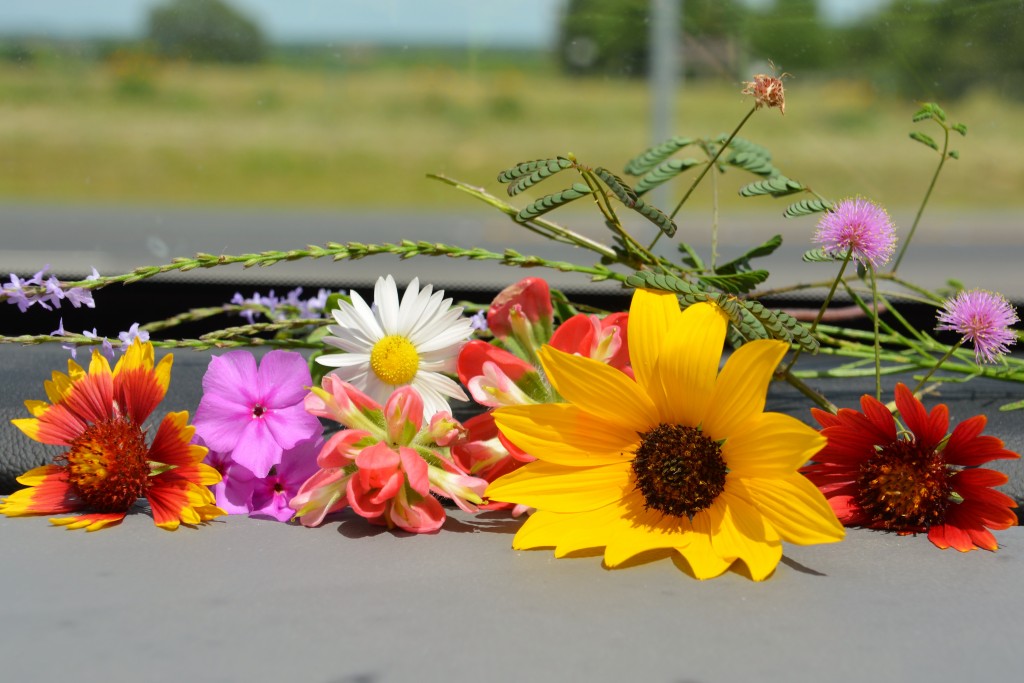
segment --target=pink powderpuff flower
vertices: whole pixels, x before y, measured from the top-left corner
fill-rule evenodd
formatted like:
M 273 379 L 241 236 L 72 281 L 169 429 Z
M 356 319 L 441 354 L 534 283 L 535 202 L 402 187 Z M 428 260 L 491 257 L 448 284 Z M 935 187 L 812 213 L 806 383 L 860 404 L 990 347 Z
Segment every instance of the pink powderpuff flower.
M 348 507 L 371 522 L 415 533 L 437 532 L 445 520 L 444 508 L 432 494 L 449 497 L 463 510 L 474 511 L 483 501 L 481 495 L 488 482 L 467 474 L 451 458 L 446 449 L 437 444 L 434 433 L 439 423 L 454 419 L 444 412 L 440 422 L 424 426 L 423 399 L 415 388 L 407 385 L 397 388 L 382 407 L 350 384 L 333 375 L 327 375 L 320 388 L 313 388 L 305 400 L 306 409 L 312 414 L 337 420 L 349 428 L 334 434 L 322 448 L 317 459 L 318 469 L 302 485 L 289 504 L 303 525 L 316 527 L 329 514 Z M 443 433 L 462 429 L 454 424 Z
M 886 264 L 893 254 L 896 244 L 895 229 L 888 214 L 882 207 L 862 198 L 842 200 L 823 216 L 818 223 L 815 241 L 821 244 L 826 253 L 834 257 L 844 257 L 852 249 L 851 258 L 865 265 L 869 264 L 876 269 Z
M 253 480 L 252 485 L 251 508 L 250 517 L 272 519 L 282 522 L 290 521 L 294 517 L 295 511 L 289 507 L 289 502 L 298 492 L 303 483 L 318 470 L 317 456 L 324 443 L 322 437 L 301 442 L 296 446 L 282 454 L 281 462 L 275 465 L 267 477 Z
M 995 363 L 1001 356 L 1009 352 L 1009 347 L 1016 342 L 1016 334 L 1011 328 L 1019 319 L 1012 305 L 1000 294 L 977 289 L 968 291 L 962 291 L 945 301 L 938 315 L 939 324 L 936 329 L 954 331 L 960 334 L 963 340 L 973 342 L 977 362 Z
M 211 450 L 230 454 L 233 460 L 250 470 L 257 477 L 265 477 L 281 460 L 283 452 L 323 433 L 319 420 L 304 409 L 304 399 L 312 380 L 306 361 L 299 353 L 275 350 L 265 355 L 258 366 L 253 354 L 246 351 L 233 351 L 212 359 L 203 378 L 204 393 L 197 410 L 194 422 L 197 432 Z

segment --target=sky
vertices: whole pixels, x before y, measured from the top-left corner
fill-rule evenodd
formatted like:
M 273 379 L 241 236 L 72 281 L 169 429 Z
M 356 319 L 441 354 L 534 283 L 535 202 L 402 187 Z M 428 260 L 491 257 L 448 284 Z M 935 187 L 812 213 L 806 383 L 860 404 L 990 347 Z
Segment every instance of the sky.
M 559 8 L 565 0 L 228 0 L 232 5 L 254 18 L 275 42 L 385 41 L 393 43 L 449 43 L 475 45 L 545 46 L 554 44 Z M 0 4 L 0 35 L 31 34 L 64 37 L 134 37 L 142 34 L 148 9 L 166 0 L 34 0 L 30 2 L 3 0 Z M 887 0 L 820 0 L 825 20 L 842 21 L 856 18 L 884 4 Z M 747 0 L 748 4 L 762 6 L 772 0 Z

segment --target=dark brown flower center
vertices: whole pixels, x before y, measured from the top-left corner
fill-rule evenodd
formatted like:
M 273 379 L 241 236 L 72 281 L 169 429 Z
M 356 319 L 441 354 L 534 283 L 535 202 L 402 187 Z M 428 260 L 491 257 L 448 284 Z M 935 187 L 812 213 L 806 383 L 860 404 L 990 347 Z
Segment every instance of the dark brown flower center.
M 266 408 L 259 404 L 253 406 L 252 412 L 252 416 L 257 419 L 262 417 L 266 413 Z
M 727 469 L 719 445 L 696 429 L 679 425 L 660 424 L 641 435 L 641 442 L 632 464 L 637 488 L 644 497 L 647 509 L 654 509 L 676 517 L 690 517 L 709 506 L 724 491 Z
M 143 432 L 137 424 L 122 417 L 116 417 L 90 426 L 71 443 L 69 451 L 59 458 L 67 463 L 68 480 L 77 494 L 93 512 L 122 512 L 128 510 L 144 493 L 147 486 L 150 470 L 147 460 L 148 451 Z
M 949 481 L 949 472 L 941 455 L 932 449 L 923 449 L 913 440 L 899 440 L 885 446 L 860 466 L 856 502 L 869 517 L 876 528 L 903 531 L 924 531 L 934 524 L 942 523 L 950 501 L 951 487 Z

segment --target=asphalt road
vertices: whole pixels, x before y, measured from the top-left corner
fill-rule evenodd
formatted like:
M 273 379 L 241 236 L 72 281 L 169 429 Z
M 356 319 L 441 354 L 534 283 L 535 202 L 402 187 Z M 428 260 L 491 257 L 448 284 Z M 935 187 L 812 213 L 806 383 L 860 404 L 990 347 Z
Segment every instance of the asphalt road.
M 234 254 L 273 249 L 289 249 L 333 241 L 383 242 L 410 239 L 487 248 L 498 252 L 510 247 L 523 253 L 590 265 L 596 260 L 590 252 L 549 242 L 518 225 L 496 210 L 474 205 L 459 213 L 415 213 L 404 211 L 196 208 L 145 206 L 48 205 L 4 202 L 0 207 L 0 279 L 11 273 L 30 274 L 47 263 L 61 277 L 86 275 L 93 266 L 105 275 L 127 272 L 140 265 L 155 265 L 198 252 Z M 1018 302 L 1024 301 L 1024 280 L 1019 273 L 1024 251 L 1020 211 L 956 212 L 935 210 L 926 215 L 900 268 L 902 277 L 928 288 L 940 287 L 951 277 L 967 285 L 998 291 Z M 163 277 L 202 282 L 345 287 L 368 282 L 389 271 L 403 282 L 415 276 L 441 287 L 497 289 L 522 275 L 494 263 L 421 257 L 405 261 L 385 256 L 346 262 L 310 261 L 279 264 L 271 268 L 243 270 L 239 265 Z M 755 262 L 773 273 L 765 287 L 775 287 L 830 278 L 833 265 L 801 263 L 800 254 L 811 247 L 816 218 L 782 219 L 772 208 L 756 213 L 722 214 L 719 243 L 720 260 L 728 260 L 777 233 L 783 235 L 784 245 L 772 256 Z M 708 215 L 683 213 L 678 217 L 679 235 L 706 257 L 711 247 Z M 591 213 L 559 213 L 552 218 L 592 238 L 607 241 L 608 232 Z M 570 291 L 595 288 L 584 275 L 544 271 L 551 284 Z M 892 214 L 901 238 L 912 224 L 913 212 Z M 639 236 L 653 236 L 652 228 L 642 221 L 635 226 Z M 663 238 L 664 253 L 671 253 L 676 246 Z

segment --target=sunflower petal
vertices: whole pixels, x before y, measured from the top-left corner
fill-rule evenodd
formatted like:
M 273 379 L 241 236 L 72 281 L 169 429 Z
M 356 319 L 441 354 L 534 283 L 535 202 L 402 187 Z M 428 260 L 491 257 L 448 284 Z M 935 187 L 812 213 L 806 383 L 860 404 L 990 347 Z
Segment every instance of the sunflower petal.
M 539 355 L 545 371 L 556 391 L 570 403 L 598 418 L 637 432 L 644 431 L 658 422 L 658 412 L 653 402 L 628 375 L 599 361 L 566 353 L 546 345 L 540 350 Z
M 662 422 L 693 427 L 700 425 L 705 418 L 716 382 L 727 328 L 727 317 L 718 306 L 708 303 L 697 303 L 686 308 L 666 334 L 657 363 L 657 372 L 660 377 L 665 398 L 660 404 Z
M 529 463 L 491 483 L 484 495 L 493 500 L 515 503 L 551 512 L 561 513 L 584 512 L 608 505 L 623 498 L 624 492 L 632 488 L 632 472 L 630 467 L 623 463 L 586 468 L 572 467 L 537 461 Z
M 712 545 L 717 555 L 725 561 L 740 559 L 745 563 L 754 581 L 762 581 L 774 571 L 782 555 L 781 542 L 779 536 L 757 509 L 737 496 L 727 490 L 722 493 L 709 510 L 714 523 L 717 515 L 721 515 L 717 530 L 711 537 Z
M 730 471 L 741 477 L 757 477 L 792 473 L 811 459 L 826 443 L 825 437 L 796 418 L 780 413 L 759 413 L 733 431 L 722 446 L 722 453 Z
M 694 516 L 692 523 L 694 532 L 690 538 L 690 542 L 685 546 L 677 546 L 676 551 L 685 559 L 694 575 L 697 579 L 704 580 L 714 578 L 725 572 L 732 565 L 732 560 L 726 560 L 720 557 L 715 551 L 712 544 L 712 520 L 707 511 L 703 511 Z
M 656 396 L 662 391 L 661 382 L 655 373 L 656 363 L 668 331 L 681 314 L 678 301 L 675 295 L 668 292 L 660 292 L 638 289 L 633 294 L 630 308 L 627 331 L 631 365 L 638 385 L 649 395 Z
M 575 406 L 567 404 L 541 404 L 537 405 L 504 407 L 493 411 L 494 420 L 502 434 L 516 446 L 532 456 L 547 462 L 576 467 L 588 467 L 630 461 L 640 440 L 636 432 L 601 420 Z
M 745 344 L 730 355 L 717 379 L 709 403 L 709 408 L 703 418 L 703 429 L 713 440 L 728 439 L 739 431 L 740 426 L 747 420 L 763 412 L 765 405 L 767 389 L 776 368 L 788 349 L 787 343 L 773 340 L 755 340 Z
M 693 528 L 689 519 L 685 517 L 673 517 L 656 510 L 645 510 L 641 496 L 635 494 L 628 503 L 632 509 L 628 519 L 622 519 L 612 532 L 605 551 L 604 560 L 607 567 L 616 567 L 639 554 L 652 549 L 677 548 L 687 547 L 693 536 Z
M 845 532 L 825 497 L 811 482 L 801 475 L 795 474 L 780 477 L 740 479 L 730 483 L 738 495 L 748 500 L 771 525 L 785 541 L 799 545 L 836 542 L 843 539 Z

